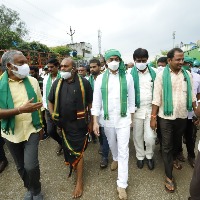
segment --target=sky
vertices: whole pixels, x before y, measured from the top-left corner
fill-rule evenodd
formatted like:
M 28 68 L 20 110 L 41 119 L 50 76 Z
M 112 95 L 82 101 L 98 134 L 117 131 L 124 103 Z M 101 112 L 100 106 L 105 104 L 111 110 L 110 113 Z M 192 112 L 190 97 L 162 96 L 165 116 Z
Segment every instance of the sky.
M 24 21 L 30 34 L 24 38 L 28 41 L 38 41 L 49 46 L 57 46 L 71 43 L 71 37 L 66 33 L 69 33 L 70 25 L 75 32 L 73 36 L 74 43 L 84 42 L 92 44 L 92 52 L 94 56 L 99 53 L 98 44 L 98 30 L 101 30 L 101 51 L 102 55 L 107 49 L 116 49 L 120 51 L 125 62 L 133 62 L 132 57 L 134 50 L 141 47 L 147 49 L 151 60 L 163 50 L 169 50 L 173 48 L 173 41 L 177 46 L 182 42 L 186 44 L 200 40 L 200 28 L 199 24 L 200 14 L 200 1 L 196 0 L 70 0 L 0 0 L 0 5 L 3 4 L 7 7 L 12 9 L 18 12 L 22 21 Z M 175 41 L 172 35 L 175 30 Z

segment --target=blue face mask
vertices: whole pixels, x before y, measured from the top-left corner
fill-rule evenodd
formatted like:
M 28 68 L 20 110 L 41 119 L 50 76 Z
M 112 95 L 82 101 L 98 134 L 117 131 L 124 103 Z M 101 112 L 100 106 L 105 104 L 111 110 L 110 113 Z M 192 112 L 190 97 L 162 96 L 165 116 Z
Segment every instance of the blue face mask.
M 193 71 L 191 72 L 198 73 L 199 72 L 199 68 L 195 67 L 194 66 L 191 70 Z

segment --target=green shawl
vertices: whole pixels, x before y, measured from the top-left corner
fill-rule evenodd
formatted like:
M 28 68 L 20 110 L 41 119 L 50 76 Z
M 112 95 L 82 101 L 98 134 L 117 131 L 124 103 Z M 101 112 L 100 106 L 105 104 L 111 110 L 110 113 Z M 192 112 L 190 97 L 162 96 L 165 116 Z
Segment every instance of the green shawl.
M 164 70 L 163 73 L 162 79 L 163 83 L 163 93 L 164 111 L 164 115 L 167 116 L 173 115 L 173 104 L 172 89 L 172 85 L 170 71 L 169 65 L 167 65 Z M 187 83 L 187 104 L 186 106 L 188 111 L 192 111 L 192 96 L 191 85 L 190 78 L 188 74 L 185 69 L 181 68 L 184 78 L 184 79 Z
M 90 75 L 88 81 L 89 81 L 92 88 L 93 91 L 94 89 L 94 76 L 92 75 Z
M 48 106 L 48 95 L 49 95 L 52 84 L 52 78 L 50 73 L 47 81 L 46 90 L 46 102 Z M 56 79 L 60 79 L 61 77 L 60 72 L 58 71 Z
M 120 111 L 121 117 L 126 117 L 127 111 L 127 96 L 128 92 L 127 87 L 126 73 L 126 69 L 124 63 L 121 58 L 121 55 L 119 51 L 115 49 L 111 49 L 105 52 L 105 60 L 107 61 L 110 57 L 114 56 L 118 56 L 121 60 L 119 64 L 119 70 L 118 68 L 120 87 Z M 108 105 L 108 89 L 109 73 L 110 73 L 108 68 L 104 73 L 103 75 L 101 89 L 103 104 L 104 116 L 104 120 L 109 120 Z
M 137 66 L 134 66 L 131 71 L 131 75 L 132 75 L 134 81 L 135 95 L 135 103 L 137 108 L 140 108 L 140 93 L 139 78 L 138 71 L 136 67 Z M 147 66 L 148 69 L 151 77 L 153 81 L 153 84 L 156 77 L 156 74 L 154 70 L 149 66 Z
M 14 105 L 13 101 L 12 96 L 8 82 L 8 76 L 7 72 L 4 72 L 1 77 L 0 80 L 0 108 L 3 109 L 14 109 Z M 12 117 L 4 119 L 2 119 L 1 124 L 1 128 L 5 134 L 10 134 L 10 128 L 14 136 L 15 122 L 15 116 L 12 116 Z M 38 100 L 37 96 L 30 82 L 28 77 L 22 80 L 25 86 L 26 92 L 27 90 L 28 99 L 30 99 L 34 97 L 33 103 L 36 103 Z M 32 116 L 32 121 L 33 125 L 36 129 L 37 130 L 42 127 L 42 123 L 41 116 L 39 111 L 35 111 L 31 114 Z
M 127 109 L 127 93 L 128 93 L 127 89 L 127 85 L 126 74 L 124 73 L 119 73 L 120 91 L 120 111 L 121 117 L 126 117 Z M 109 73 L 110 73 L 108 68 L 104 73 L 103 75 L 102 82 L 101 90 L 103 103 L 104 116 L 104 120 L 109 120 L 108 107 L 108 89 Z

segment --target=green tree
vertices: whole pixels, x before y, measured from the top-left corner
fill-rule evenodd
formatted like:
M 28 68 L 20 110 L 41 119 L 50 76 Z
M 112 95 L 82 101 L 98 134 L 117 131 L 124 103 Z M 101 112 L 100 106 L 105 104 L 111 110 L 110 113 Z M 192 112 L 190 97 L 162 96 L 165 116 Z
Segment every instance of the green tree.
M 19 15 L 20 14 L 15 11 L 11 9 L 8 8 L 2 4 L 0 7 L 0 29 L 3 28 L 5 28 L 16 33 L 17 34 L 22 38 L 24 36 L 28 33 L 28 30 L 27 30 L 24 22 L 20 19 Z
M 69 56 L 71 49 L 66 46 L 55 46 L 57 47 L 52 47 L 50 48 L 52 52 L 53 52 L 60 55 L 61 56 L 66 57 L 64 56 Z
M 25 26 L 25 23 L 22 21 L 21 20 L 18 13 L 17 12 L 6 7 L 2 4 L 0 7 L 0 49 L 8 49 L 17 47 L 18 43 L 22 41 L 23 36 L 25 36 L 28 32 Z

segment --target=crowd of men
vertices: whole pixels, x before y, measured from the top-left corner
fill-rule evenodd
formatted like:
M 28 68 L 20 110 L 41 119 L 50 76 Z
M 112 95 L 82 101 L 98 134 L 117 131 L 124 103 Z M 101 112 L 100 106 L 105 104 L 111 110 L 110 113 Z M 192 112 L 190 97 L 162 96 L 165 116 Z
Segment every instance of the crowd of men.
M 110 167 L 112 171 L 118 170 L 117 185 L 117 191 L 120 199 L 128 199 L 126 190 L 128 183 L 129 141 L 132 136 L 136 152 L 137 166 L 141 170 L 146 162 L 149 170 L 153 170 L 155 166 L 154 161 L 154 154 L 155 144 L 159 144 L 164 164 L 165 174 L 164 186 L 167 192 L 171 193 L 175 192 L 175 178 L 172 173 L 174 168 L 178 170 L 182 168 L 180 161 L 184 162 L 186 159 L 183 154 L 183 142 L 186 146 L 188 155 L 187 159 L 194 171 L 190 187 L 190 200 L 200 200 L 200 153 L 196 159 L 195 151 L 196 133 L 200 115 L 200 77 L 199 72 L 200 62 L 184 55 L 182 49 L 176 48 L 169 51 L 166 57 L 162 57 L 157 60 L 157 67 L 152 66 L 152 63 L 148 63 L 149 55 L 147 49 L 139 48 L 134 51 L 132 63 L 124 64 L 120 52 L 114 48 L 105 52 L 105 56 L 99 59 L 91 59 L 88 66 L 77 66 L 71 57 L 64 58 L 60 63 L 56 58 L 50 58 L 40 75 L 38 68 L 27 64 L 27 60 L 22 52 L 14 50 L 5 52 L 1 59 L 0 94 L 0 112 L 1 126 L 0 149 L 0 174 L 8 164 L 3 147 L 5 142 L 13 158 L 20 176 L 27 190 L 23 200 L 40 200 L 44 199 L 41 189 L 39 160 L 38 159 L 38 148 L 39 140 L 44 140 L 50 137 L 58 144 L 56 155 L 64 154 L 65 162 L 70 167 L 69 178 L 74 171 L 76 175 L 76 185 L 72 195 L 73 198 L 79 198 L 83 193 L 83 157 L 89 141 L 97 142 L 97 137 L 100 145 L 98 152 L 102 155 L 100 162 L 101 169 L 108 167 L 108 155 L 110 149 L 113 160 Z M 198 148 L 200 152 L 200 143 Z

